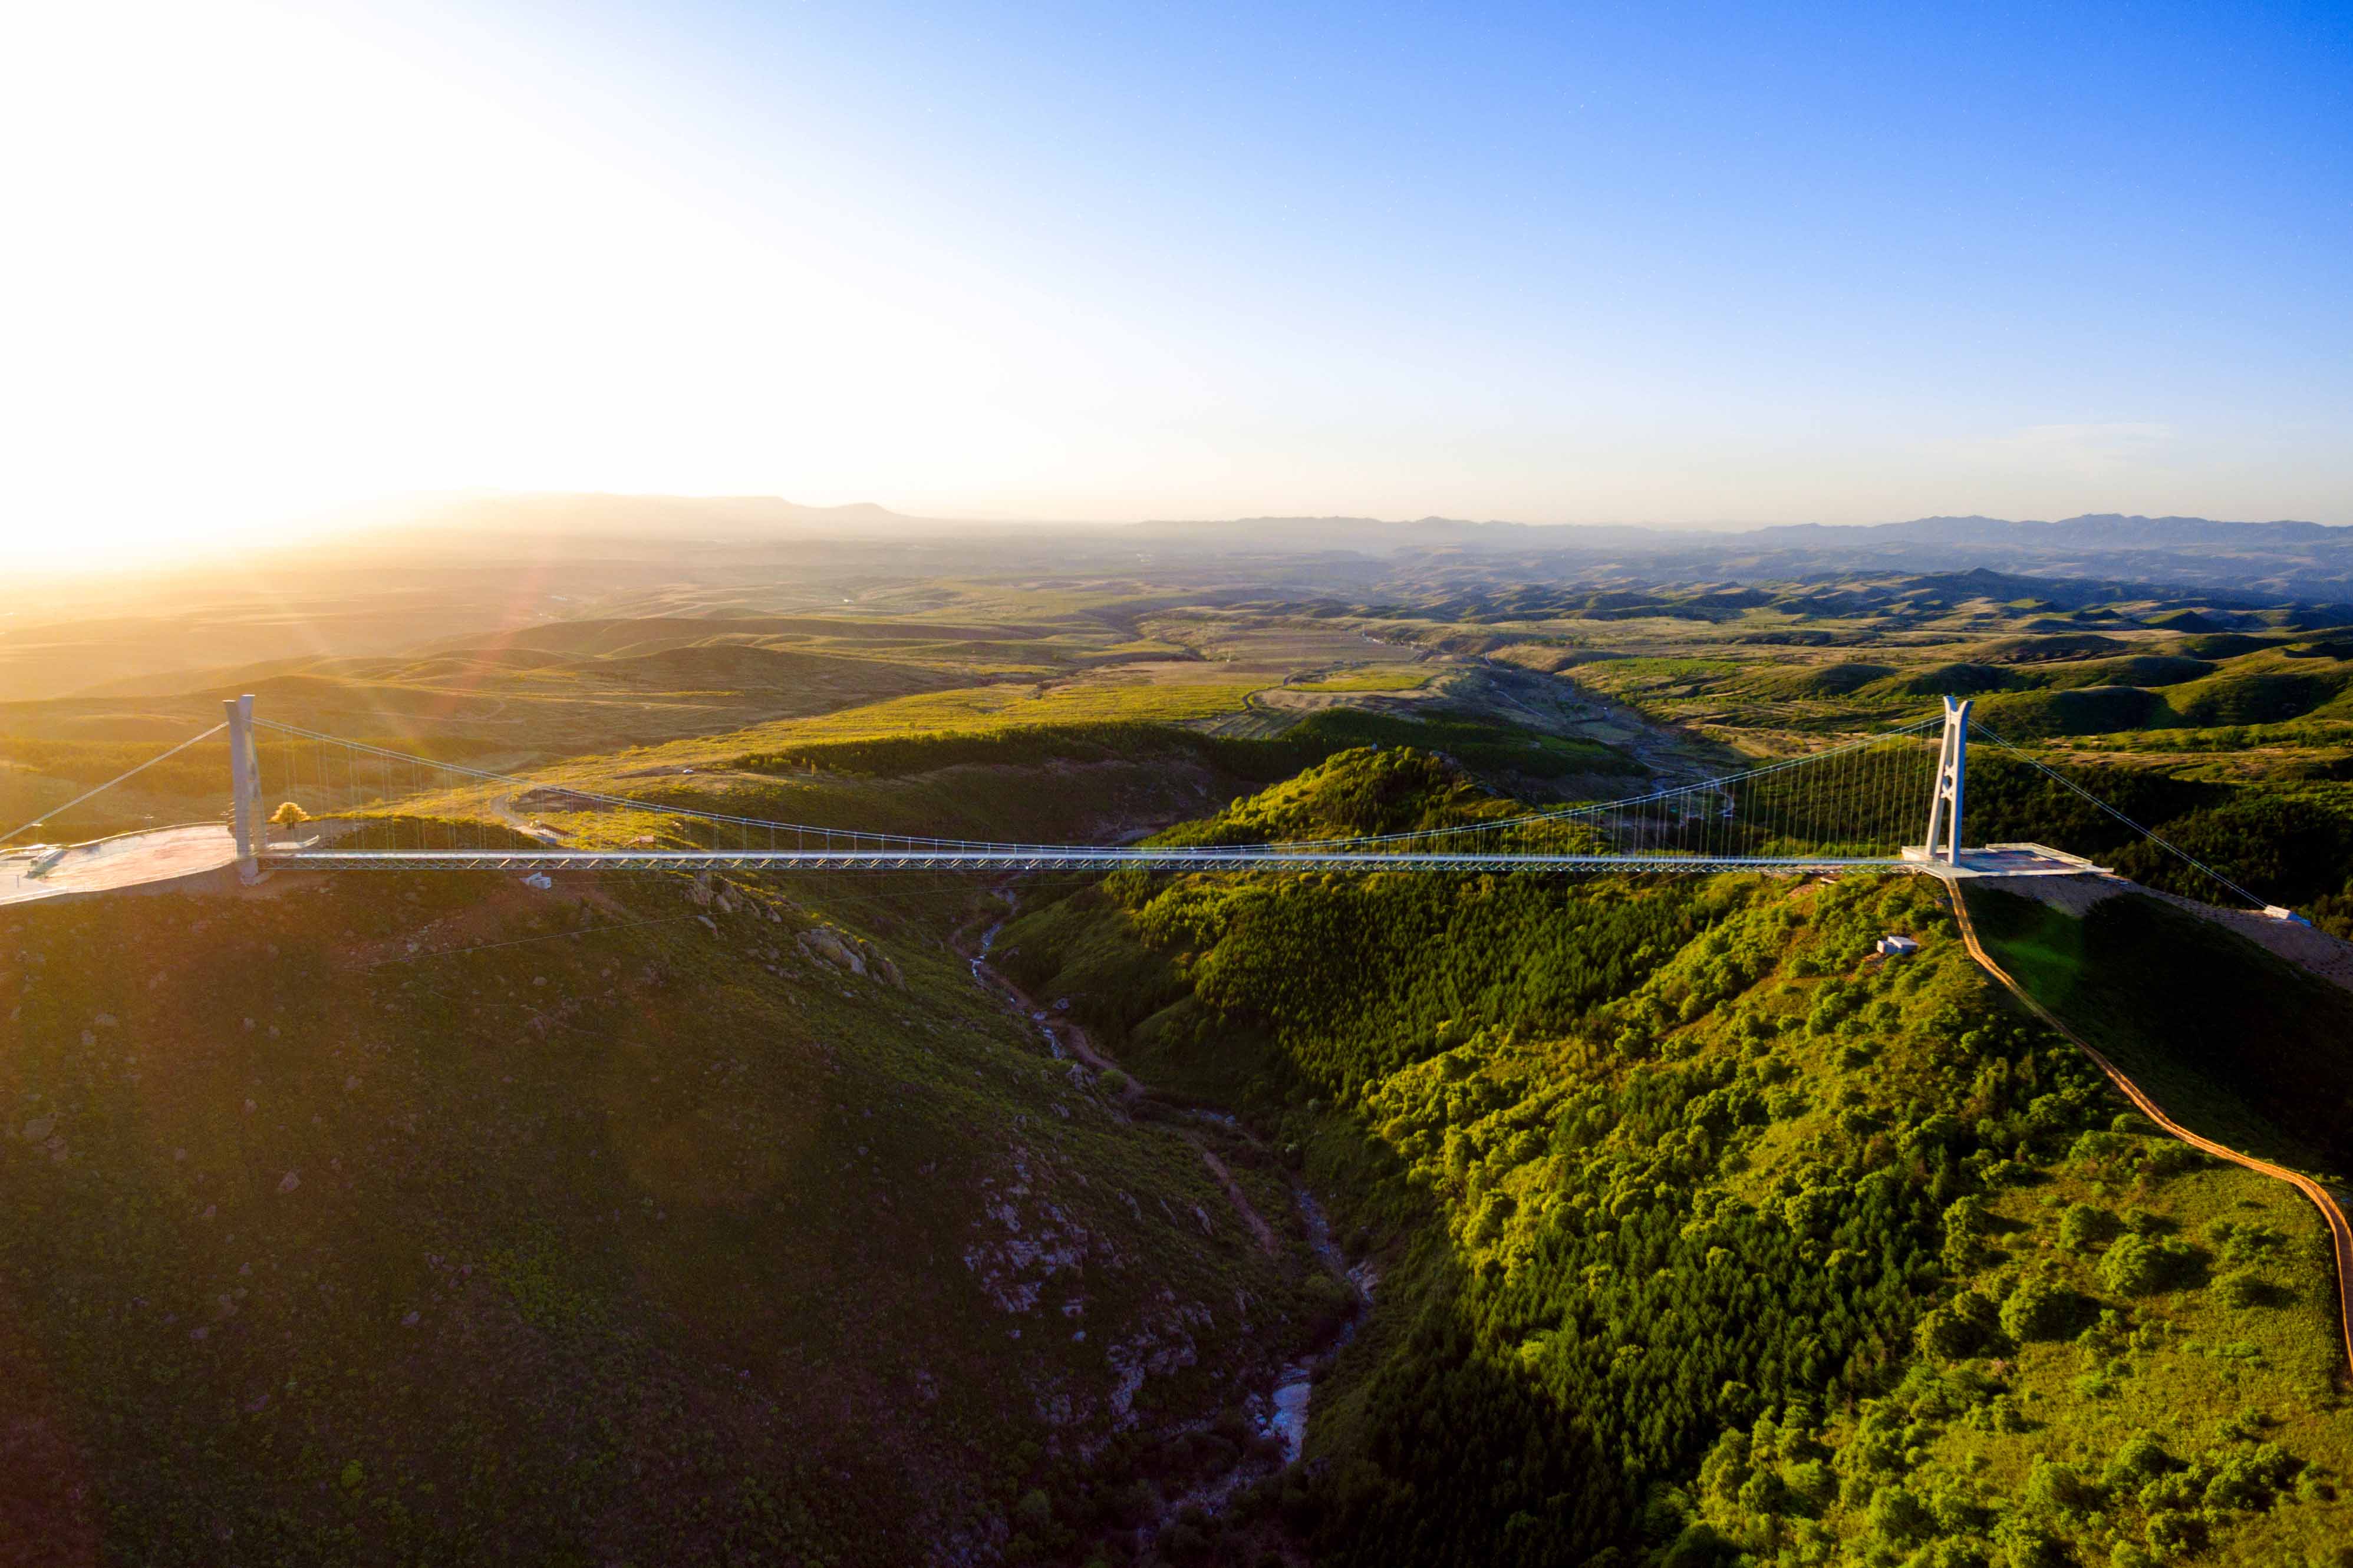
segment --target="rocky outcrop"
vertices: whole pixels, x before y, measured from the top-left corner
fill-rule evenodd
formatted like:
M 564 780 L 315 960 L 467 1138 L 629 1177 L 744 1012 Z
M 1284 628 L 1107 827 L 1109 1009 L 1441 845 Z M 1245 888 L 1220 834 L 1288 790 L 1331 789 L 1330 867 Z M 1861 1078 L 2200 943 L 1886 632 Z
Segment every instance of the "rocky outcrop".
M 802 931 L 796 940 L 802 952 L 813 959 L 846 973 L 872 977 L 900 991 L 908 985 L 900 969 L 876 944 L 832 927 L 819 926 Z
M 863 976 L 867 972 L 867 966 L 863 957 L 840 933 L 829 927 L 816 927 L 801 932 L 797 939 L 797 945 L 810 957 L 843 972 Z

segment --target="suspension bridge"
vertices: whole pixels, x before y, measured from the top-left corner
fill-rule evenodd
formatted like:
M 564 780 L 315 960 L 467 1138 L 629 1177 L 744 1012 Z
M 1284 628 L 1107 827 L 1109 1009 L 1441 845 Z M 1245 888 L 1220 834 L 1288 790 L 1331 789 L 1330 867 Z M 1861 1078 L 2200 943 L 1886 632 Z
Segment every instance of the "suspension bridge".
M 220 823 L 39 849 L 0 860 L 0 902 L 163 880 L 233 864 L 248 881 L 273 870 L 450 869 L 529 872 L 641 868 L 841 871 L 1384 870 L 1657 873 L 1921 871 L 1944 877 L 2073 875 L 2102 869 L 2084 858 L 2036 843 L 1967 844 L 1965 830 L 1972 705 L 1946 698 L 1942 711 L 1892 729 L 1697 781 L 1660 785 L 1613 799 L 1380 833 L 1236 841 L 1217 837 L 1115 844 L 1029 843 L 889 833 L 709 809 L 695 801 L 711 780 L 678 768 L 641 795 L 617 795 L 575 767 L 534 777 L 492 772 L 265 719 L 248 696 L 228 700 L 222 722 L 0 838 L 12 840 L 195 744 L 227 736 L 228 808 Z M 2121 820 L 2115 809 L 1982 726 L 1975 731 Z M 736 773 L 723 780 L 733 793 L 756 795 L 777 781 Z M 2263 902 L 2185 855 L 2181 858 L 2256 908 Z
M 248 696 L 228 700 L 223 722 L 3 836 L 0 847 L 189 747 L 227 735 L 229 805 L 223 821 L 0 854 L 0 905 L 237 873 L 249 882 L 278 869 L 343 871 L 391 868 L 522 871 L 737 868 L 777 871 L 1263 870 L 1838 873 L 1906 870 L 1948 879 L 2077 876 L 2105 871 L 2084 858 L 2036 843 L 1965 843 L 1971 704 L 1946 698 L 1941 714 L 1793 757 L 1610 800 L 1393 832 L 1314 838 L 1098 845 L 1016 843 L 874 832 L 701 809 L 681 795 L 622 796 L 563 775 L 536 779 L 480 770 L 258 718 Z M 1981 947 L 1958 886 L 1947 891 L 1970 955 L 2029 1010 L 2074 1042 L 2164 1131 L 2213 1154 L 2292 1184 L 2318 1207 L 2332 1232 L 2347 1354 L 2353 1363 L 2353 1224 L 2333 1194 L 2310 1177 L 2231 1149 L 2186 1129 L 2021 986 Z M 1978 731 L 2061 792 L 2099 809 L 2266 916 L 2288 916 L 1983 726 Z M 730 790 L 758 781 L 737 773 L 723 781 Z

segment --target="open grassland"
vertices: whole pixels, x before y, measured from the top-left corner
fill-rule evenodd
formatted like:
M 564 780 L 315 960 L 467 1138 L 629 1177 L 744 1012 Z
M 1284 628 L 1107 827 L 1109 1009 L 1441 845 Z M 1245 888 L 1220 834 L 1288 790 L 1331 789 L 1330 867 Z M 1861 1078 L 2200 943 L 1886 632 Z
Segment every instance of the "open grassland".
M 965 687 L 890 699 L 823 714 L 532 767 L 533 787 L 481 783 L 301 742 L 266 741 L 261 758 L 265 795 L 313 818 L 364 816 L 387 823 L 382 847 L 456 847 L 469 824 L 539 835 L 542 842 L 585 847 L 797 847 L 799 844 L 697 826 L 672 815 L 683 809 L 834 828 L 955 837 L 1050 837 L 1063 842 L 1108 842 L 1216 807 L 1243 788 L 1262 784 L 1350 746 L 1406 743 L 1442 749 L 1501 787 L 1588 797 L 1632 789 L 1647 770 L 1625 751 L 1584 736 L 1576 711 L 1537 711 L 1540 728 L 1525 728 L 1525 699 L 1484 672 L 1464 671 L 1463 698 L 1393 711 L 1356 706 L 1340 693 L 1314 709 L 1267 714 L 1267 725 L 1229 732 L 1280 671 L 1271 664 L 1257 677 L 1222 662 L 1149 660 L 1103 668 L 1062 681 Z M 570 798 L 566 789 L 628 797 L 644 806 L 628 810 Z M 1030 770 L 1043 765 L 1062 775 L 1041 797 Z M 460 824 L 441 838 L 397 824 Z M 364 847 L 344 827 L 321 827 L 349 847 Z M 470 759 L 469 766 L 515 766 L 494 755 Z
M 1302 715 L 1253 712 L 1252 695 L 1334 667 L 1335 651 L 1361 663 L 1366 641 L 1354 631 L 1268 616 L 1122 608 L 1137 597 L 1134 584 L 1098 589 L 942 588 L 935 604 L 895 615 L 701 613 L 554 619 L 427 641 L 396 652 L 309 654 L 238 666 L 170 668 L 0 707 L 0 812 L 20 821 L 219 721 L 222 698 L 251 690 L 264 718 L 406 752 L 510 773 L 636 749 L 627 766 L 714 765 L 731 755 L 936 734 L 1123 723 L 1229 725 L 1279 734 Z M 202 748 L 58 826 L 58 832 L 86 837 L 217 812 L 219 747 Z M 1333 696 L 1413 691 L 1426 673 L 1398 664 L 1343 677 Z M 334 644 L 330 605 L 305 628 L 318 643 Z
M 1976 574 L 1711 590 L 1523 590 L 1391 606 L 1376 628 L 1384 639 L 1544 675 L 1585 695 L 1599 710 L 1583 731 L 1652 760 L 1659 734 L 1673 735 L 1687 756 L 1715 748 L 1715 765 L 1811 751 L 1830 736 L 1866 733 L 1935 714 L 1944 695 L 1974 701 L 1969 836 L 1978 842 L 2035 839 L 2095 858 L 2151 886 L 2204 900 L 2237 900 L 2229 889 L 2023 765 L 2007 744 L 2060 767 L 2132 819 L 2268 901 L 2292 905 L 2338 935 L 2353 930 L 2353 640 L 2326 615 L 2294 607 L 2212 609 L 2058 580 L 2041 584 Z M 1615 710 L 1633 721 L 1623 732 L 1608 727 Z

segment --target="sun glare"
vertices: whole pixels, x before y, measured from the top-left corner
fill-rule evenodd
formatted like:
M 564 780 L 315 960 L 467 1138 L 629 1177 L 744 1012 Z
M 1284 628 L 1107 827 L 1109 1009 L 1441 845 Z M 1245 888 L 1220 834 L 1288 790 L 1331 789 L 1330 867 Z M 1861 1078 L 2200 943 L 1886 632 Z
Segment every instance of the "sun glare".
M 797 469 L 818 496 L 837 478 L 955 466 L 983 446 L 1034 449 L 1036 439 L 989 411 L 996 360 L 953 326 L 885 303 L 812 222 L 701 204 L 627 150 L 627 128 L 584 126 L 534 111 L 528 90 L 493 96 L 459 72 L 318 15 L 257 5 L 46 7 L 19 23 L 6 115 L 16 145 L 39 149 L 15 170 L 12 204 L 43 242 L 1 258 L 16 322 L 0 397 L 17 447 L 7 505 L 26 553 L 131 557 L 264 533 L 325 507 L 392 492 L 464 488 L 756 490 Z

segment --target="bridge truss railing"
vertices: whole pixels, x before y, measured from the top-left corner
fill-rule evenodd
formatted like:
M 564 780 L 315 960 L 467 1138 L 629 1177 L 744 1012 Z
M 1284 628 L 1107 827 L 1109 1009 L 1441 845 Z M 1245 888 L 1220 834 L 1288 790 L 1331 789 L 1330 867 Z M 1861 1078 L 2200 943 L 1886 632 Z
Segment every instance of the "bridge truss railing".
M 1936 761 L 1931 719 L 1702 781 L 1656 787 L 1612 800 L 1373 833 L 1253 842 L 1217 839 L 1138 847 L 1013 842 L 882 832 L 705 809 L 680 798 L 692 784 L 653 798 L 471 767 L 279 722 L 251 720 L 257 762 L 252 816 L 273 819 L 256 849 L 268 858 L 324 865 L 733 864 L 836 868 L 849 863 L 961 868 L 1149 866 L 1166 869 L 1255 864 L 1622 867 L 1692 870 L 1731 865 L 1839 866 L 1894 861 L 1916 832 Z
M 1467 818 L 1374 833 L 1250 839 L 1231 822 L 1180 830 L 1146 844 L 1025 843 L 883 832 L 705 809 L 684 798 L 686 769 L 663 796 L 628 796 L 573 782 L 499 773 L 255 717 L 249 696 L 227 702 L 227 720 L 0 837 L 15 840 L 227 730 L 233 785 L 227 826 L 249 873 L 262 861 L 322 867 L 687 868 L 731 865 L 786 869 L 1108 870 L 1125 866 L 1175 871 L 1251 868 L 1615 870 L 1665 873 L 1733 869 L 1838 870 L 1959 858 L 1970 704 L 1947 700 L 1944 714 L 1703 780 L 1661 785 L 1610 800 Z M 2073 813 L 2018 809 L 2013 779 L 2006 815 L 2010 837 L 2058 844 L 2081 835 L 2085 848 L 2144 842 L 2178 867 L 2166 876 L 2183 891 L 2203 887 L 2276 915 L 2286 912 L 2143 825 L 2027 747 L 1978 724 L 1977 733 L 2036 777 Z M 774 775 L 730 774 L 724 788 L 737 791 Z M 2090 865 L 2063 850 L 2042 857 L 2055 865 Z

